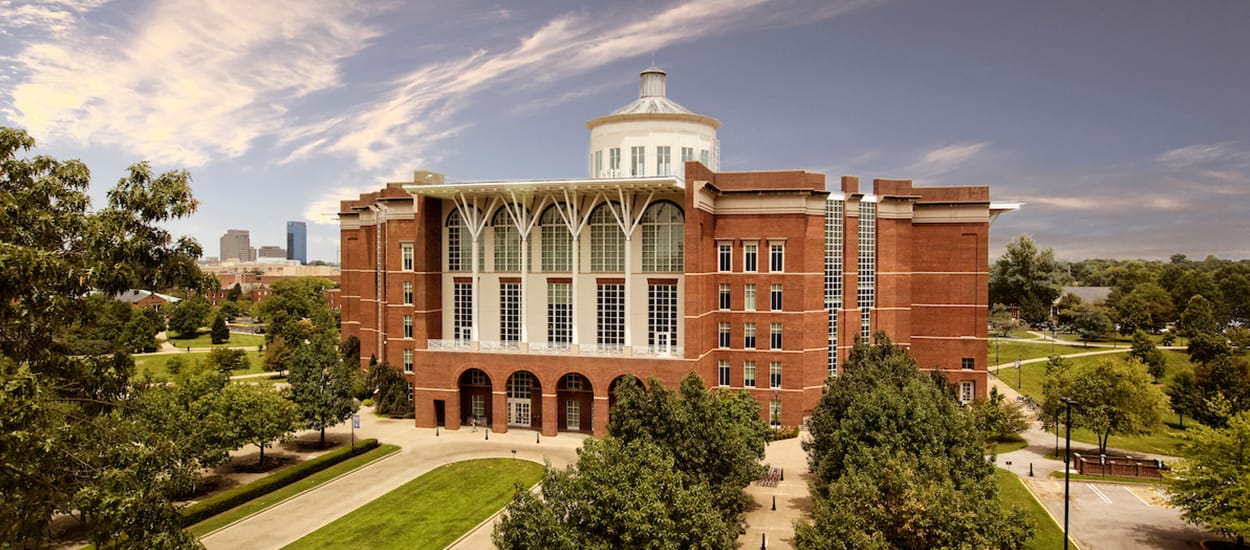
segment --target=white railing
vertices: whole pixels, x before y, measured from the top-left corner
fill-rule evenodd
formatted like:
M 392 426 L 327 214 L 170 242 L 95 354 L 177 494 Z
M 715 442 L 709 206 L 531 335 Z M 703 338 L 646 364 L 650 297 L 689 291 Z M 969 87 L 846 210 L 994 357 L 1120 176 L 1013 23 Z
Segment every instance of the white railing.
M 496 352 L 506 352 L 519 351 L 520 346 L 518 341 L 479 341 L 479 351 Z
M 428 349 L 432 351 L 466 351 L 470 350 L 470 340 L 462 339 L 430 339 L 426 341 Z
M 617 356 L 624 355 L 624 349 L 623 344 L 601 344 L 594 343 L 590 344 L 579 344 L 579 353 L 585 355 L 606 355 Z
M 661 357 L 672 358 L 680 358 L 680 351 L 674 346 L 666 346 L 647 345 L 643 346 L 634 346 L 634 355 L 639 356 Z
M 566 354 L 570 353 L 571 347 L 571 343 L 547 342 L 535 342 L 529 344 L 529 351 L 533 353 L 560 354 Z

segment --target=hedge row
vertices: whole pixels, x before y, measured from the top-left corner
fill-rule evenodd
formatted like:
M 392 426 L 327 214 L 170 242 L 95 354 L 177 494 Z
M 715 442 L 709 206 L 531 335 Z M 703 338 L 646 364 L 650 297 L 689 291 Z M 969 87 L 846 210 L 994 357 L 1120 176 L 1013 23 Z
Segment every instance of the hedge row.
M 766 434 L 766 441 L 776 441 L 798 437 L 800 430 L 800 426 L 781 426 L 768 431 Z
M 311 460 L 301 463 L 240 487 L 215 495 L 182 509 L 184 527 L 192 525 L 305 478 L 315 473 L 353 457 L 377 448 L 380 443 L 375 439 L 367 439 L 356 442 L 354 450 L 349 447 L 333 451 Z

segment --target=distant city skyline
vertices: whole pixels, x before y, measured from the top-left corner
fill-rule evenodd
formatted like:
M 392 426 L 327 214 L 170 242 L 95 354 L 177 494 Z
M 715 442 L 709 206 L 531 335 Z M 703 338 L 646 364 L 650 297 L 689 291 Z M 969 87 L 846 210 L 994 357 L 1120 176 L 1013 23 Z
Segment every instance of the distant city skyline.
M 721 169 L 803 169 L 821 172 L 834 184 L 840 176 L 912 178 L 921 185 L 991 185 L 993 200 L 1025 202 L 1023 210 L 1003 215 L 992 227 L 990 253 L 995 259 L 1013 236 L 1026 232 L 1061 258 L 1250 257 L 1250 57 L 1250 3 L 1216 0 L 1183 3 L 1129 1 L 1018 3 L 970 0 L 937 3 L 914 0 L 656 1 L 591 5 L 560 1 L 527 4 L 320 2 L 110 2 L 106 0 L 0 0 L 0 124 L 27 129 L 40 144 L 36 153 L 83 160 L 93 169 L 95 206 L 130 163 L 149 159 L 156 170 L 189 169 L 201 211 L 170 228 L 196 237 L 207 250 L 228 229 L 248 226 L 256 243 L 285 244 L 283 220 L 307 221 L 307 260 L 338 261 L 337 202 L 424 169 L 445 173 L 448 181 L 585 177 L 588 171 L 586 122 L 636 98 L 638 71 L 654 63 L 669 73 L 668 96 L 691 110 L 721 119 Z

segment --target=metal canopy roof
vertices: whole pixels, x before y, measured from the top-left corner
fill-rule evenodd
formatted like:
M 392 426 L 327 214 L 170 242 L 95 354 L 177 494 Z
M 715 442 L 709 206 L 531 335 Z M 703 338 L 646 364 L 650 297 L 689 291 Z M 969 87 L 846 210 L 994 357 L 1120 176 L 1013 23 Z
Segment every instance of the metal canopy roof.
M 490 196 L 509 193 L 530 195 L 571 191 L 591 192 L 612 191 L 619 189 L 642 191 L 683 191 L 686 185 L 681 178 L 674 176 L 659 176 L 653 177 L 586 179 L 500 181 L 465 182 L 436 184 L 405 184 L 403 189 L 414 195 L 445 199 L 461 196 Z

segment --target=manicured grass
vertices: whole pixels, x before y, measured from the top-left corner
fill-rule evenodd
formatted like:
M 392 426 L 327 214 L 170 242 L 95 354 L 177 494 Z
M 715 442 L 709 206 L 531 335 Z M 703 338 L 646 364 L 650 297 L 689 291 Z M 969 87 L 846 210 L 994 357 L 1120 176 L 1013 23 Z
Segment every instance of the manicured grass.
M 1028 447 L 1028 442 L 1022 437 L 1018 435 L 1014 435 L 1010 438 L 1003 441 L 995 442 L 995 454 L 999 455 Z
M 1062 355 L 1092 351 L 1094 349 L 1058 344 L 1054 346 L 1048 341 L 1037 340 L 1037 343 L 1005 341 L 998 341 L 997 356 L 995 350 L 995 341 L 992 337 L 988 342 L 988 361 L 994 365 L 997 357 L 998 364 L 1013 363 L 1017 357 L 1025 360 L 1050 356 L 1054 354 Z
M 529 461 L 510 459 L 480 459 L 445 465 L 425 474 L 285 547 L 292 549 L 378 549 L 443 548 L 506 505 L 514 494 L 513 483 L 529 488 L 541 479 L 543 466 Z
M 167 361 L 172 357 L 179 357 L 188 362 L 203 360 L 209 352 L 188 352 L 186 353 L 177 353 L 138 355 L 133 357 L 135 361 L 135 375 L 142 376 L 147 369 L 154 378 L 167 379 L 171 377 L 166 367 Z M 250 365 L 247 370 L 235 371 L 234 375 L 260 373 L 264 371 L 259 351 L 250 350 L 245 352 Z
M 189 346 L 194 348 L 209 347 L 215 347 L 211 340 L 211 335 L 209 331 L 201 330 L 195 338 L 184 339 L 177 337 L 170 338 L 168 342 L 180 348 L 184 349 Z M 235 347 L 245 346 L 254 347 L 264 343 L 264 336 L 252 334 L 231 333 L 228 342 L 220 345 Z
M 201 537 L 246 517 L 264 510 L 293 496 L 321 485 L 381 458 L 397 452 L 400 448 L 395 445 L 382 445 L 376 449 L 333 466 L 271 493 L 267 494 L 189 527 L 188 531 L 197 537 Z
M 999 486 L 999 494 L 1005 508 L 1016 507 L 1024 509 L 1033 520 L 1035 525 L 1034 535 L 1025 545 L 1025 549 L 1050 550 L 1062 547 L 1064 538 L 1062 529 L 1050 516 L 1042 506 L 1032 495 L 1017 476 L 1008 471 L 995 468 L 995 478 Z

